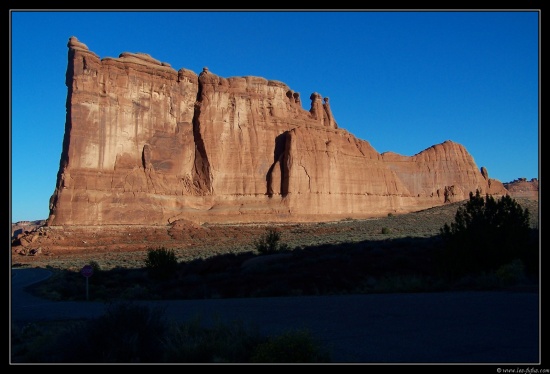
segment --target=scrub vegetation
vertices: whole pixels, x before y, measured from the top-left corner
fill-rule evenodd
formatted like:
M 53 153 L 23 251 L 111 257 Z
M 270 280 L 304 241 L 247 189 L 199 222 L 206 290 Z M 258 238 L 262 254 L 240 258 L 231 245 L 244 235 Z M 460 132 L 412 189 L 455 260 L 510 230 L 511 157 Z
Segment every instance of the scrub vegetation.
M 290 331 L 278 336 L 261 336 L 255 328 L 241 323 L 205 325 L 198 319 L 178 325 L 168 323 L 160 312 L 131 304 L 137 300 L 229 298 L 403 292 L 419 292 L 510 289 L 516 287 L 538 289 L 539 282 L 540 238 L 538 223 L 538 202 L 518 201 L 507 196 L 497 200 L 477 192 L 467 201 L 403 215 L 392 215 L 372 220 L 345 220 L 338 222 L 303 225 L 279 225 L 256 227 L 246 246 L 221 249 L 213 244 L 212 251 L 159 247 L 149 248 L 142 257 L 128 251 L 117 253 L 118 262 L 86 257 L 70 257 L 69 263 L 53 262 L 56 266 L 46 265 L 53 273 L 52 277 L 31 287 L 28 292 L 50 300 L 84 301 L 84 279 L 79 270 L 83 263 L 92 265 L 94 272 L 89 279 L 89 300 L 112 303 L 113 307 L 103 316 L 93 320 L 41 322 L 22 326 L 11 325 L 12 362 L 126 362 L 131 363 L 144 362 L 330 362 L 330 356 L 307 331 Z

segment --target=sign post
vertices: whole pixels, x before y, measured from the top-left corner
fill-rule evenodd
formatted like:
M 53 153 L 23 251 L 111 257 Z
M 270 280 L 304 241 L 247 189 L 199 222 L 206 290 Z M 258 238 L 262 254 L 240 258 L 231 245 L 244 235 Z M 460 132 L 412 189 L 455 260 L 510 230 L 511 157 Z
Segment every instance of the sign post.
M 81 269 L 81 273 L 86 279 L 86 301 L 90 300 L 89 299 L 89 293 L 88 280 L 93 274 L 93 267 L 90 265 L 86 265 Z

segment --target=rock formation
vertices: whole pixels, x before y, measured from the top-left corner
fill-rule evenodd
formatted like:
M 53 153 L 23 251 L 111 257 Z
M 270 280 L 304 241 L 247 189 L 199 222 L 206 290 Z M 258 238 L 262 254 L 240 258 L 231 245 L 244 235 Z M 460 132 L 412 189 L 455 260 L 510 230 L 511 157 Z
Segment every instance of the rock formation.
M 40 227 L 45 225 L 46 221 L 44 220 L 37 220 L 35 221 L 21 221 L 11 224 L 11 235 L 12 241 L 18 239 L 23 236 L 27 233 L 32 231 Z
M 519 178 L 511 182 L 504 183 L 504 187 L 509 191 L 509 195 L 515 198 L 523 197 L 524 198 L 528 198 L 534 200 L 539 200 L 539 183 L 538 179 L 534 178 L 528 181 L 526 178 Z
M 336 123 L 328 99 L 313 92 L 309 111 L 302 108 L 300 95 L 281 82 L 252 76 L 223 78 L 204 68 L 199 75 L 187 69 L 176 70 L 144 53 L 123 53 L 117 58 L 101 58 L 72 36 L 68 43 L 68 64 L 66 78 L 68 90 L 65 132 L 56 188 L 50 202 L 48 225 L 166 224 L 182 219 L 200 222 L 319 221 L 333 219 L 370 217 L 419 210 L 468 198 L 469 192 L 478 190 L 494 195 L 507 194 L 503 184 L 479 169 L 464 147 L 451 141 L 433 146 L 413 156 L 403 156 L 393 153 L 378 153 L 368 142 L 357 138 Z

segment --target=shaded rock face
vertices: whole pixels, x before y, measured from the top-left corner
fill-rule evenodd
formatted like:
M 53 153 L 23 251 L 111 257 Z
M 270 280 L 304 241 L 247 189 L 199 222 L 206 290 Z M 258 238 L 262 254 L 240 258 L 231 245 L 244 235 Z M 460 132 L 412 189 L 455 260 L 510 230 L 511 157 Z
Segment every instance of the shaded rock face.
M 380 154 L 366 141 L 358 139 L 336 123 L 327 98 L 313 92 L 309 111 L 303 109 L 300 95 L 281 82 L 254 76 L 222 78 L 205 69 L 198 75 L 187 69 L 176 70 L 144 53 L 123 53 L 117 58 L 100 58 L 74 37 L 68 41 L 68 64 L 66 78 L 68 90 L 65 132 L 56 188 L 51 198 L 48 225 L 166 224 L 182 219 L 198 222 L 318 221 L 346 218 L 358 218 L 413 211 L 466 199 L 471 191 L 500 195 L 508 193 L 501 182 L 489 179 L 486 170 L 482 173 L 464 147 L 451 141 L 436 145 L 410 157 L 389 153 Z

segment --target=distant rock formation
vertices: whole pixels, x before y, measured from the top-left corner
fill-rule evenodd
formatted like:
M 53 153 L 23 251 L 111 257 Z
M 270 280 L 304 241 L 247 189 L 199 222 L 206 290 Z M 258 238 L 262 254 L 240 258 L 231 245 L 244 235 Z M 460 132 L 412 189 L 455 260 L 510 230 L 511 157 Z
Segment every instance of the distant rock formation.
M 509 191 L 509 195 L 514 198 L 522 197 L 527 198 L 534 200 L 539 200 L 539 183 L 537 178 L 533 178 L 529 181 L 525 178 L 519 178 L 511 182 L 504 183 L 505 188 Z
M 413 156 L 403 156 L 390 152 L 379 154 L 368 142 L 357 138 L 337 124 L 327 98 L 312 92 L 310 111 L 302 109 L 300 95 L 281 82 L 252 76 L 224 78 L 216 75 L 206 68 L 198 75 L 187 69 L 176 70 L 144 53 L 123 53 L 117 58 L 100 58 L 74 36 L 68 42 L 68 64 L 65 82 L 68 88 L 65 131 L 56 188 L 51 198 L 48 225 L 166 224 L 182 219 L 198 222 L 298 222 L 369 217 L 414 211 L 466 199 L 472 190 L 499 196 L 507 193 L 502 183 L 489 177 L 484 167 L 480 170 L 462 145 L 449 141 L 431 147 Z
M 24 236 L 28 233 L 46 224 L 46 220 L 38 220 L 34 221 L 21 221 L 11 224 L 11 235 L 12 241 L 19 239 Z

